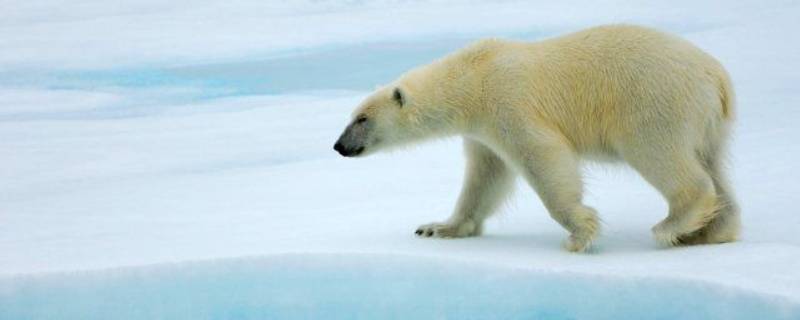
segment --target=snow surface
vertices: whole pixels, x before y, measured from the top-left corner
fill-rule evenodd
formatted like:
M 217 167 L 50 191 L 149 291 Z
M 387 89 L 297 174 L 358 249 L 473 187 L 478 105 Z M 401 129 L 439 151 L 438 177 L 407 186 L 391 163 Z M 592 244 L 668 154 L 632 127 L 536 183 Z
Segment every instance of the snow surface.
M 790 1 L 676 1 L 660 3 L 601 1 L 571 3 L 521 2 L 382 1 L 365 3 L 344 1 L 308 2 L 235 1 L 222 3 L 183 1 L 75 2 L 30 1 L 22 3 L 0 2 L 0 182 L 0 310 L 0 318 L 154 318 L 385 317 L 620 318 L 800 318 L 800 216 L 794 206 L 800 172 L 794 170 L 800 151 L 799 47 L 792 32 L 800 29 L 800 4 Z M 604 232 L 592 254 L 569 254 L 559 247 L 566 233 L 550 219 L 536 196 L 522 183 L 512 204 L 488 223 L 484 237 L 458 240 L 417 239 L 412 234 L 419 224 L 446 219 L 452 209 L 462 180 L 463 162 L 458 139 L 439 141 L 402 151 L 357 160 L 340 158 L 331 148 L 355 105 L 376 85 L 482 36 L 535 40 L 609 22 L 641 23 L 683 35 L 716 57 L 730 70 L 737 90 L 739 120 L 732 152 L 732 173 L 744 216 L 743 241 L 723 245 L 658 249 L 648 229 L 666 215 L 666 204 L 652 188 L 625 166 L 588 166 L 586 175 L 589 204 L 600 210 Z

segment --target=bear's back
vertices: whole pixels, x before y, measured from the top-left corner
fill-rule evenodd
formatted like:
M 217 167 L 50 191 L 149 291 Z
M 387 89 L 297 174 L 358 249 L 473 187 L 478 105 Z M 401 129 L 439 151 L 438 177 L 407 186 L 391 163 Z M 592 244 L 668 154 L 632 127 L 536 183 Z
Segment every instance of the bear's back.
M 482 56 L 491 57 L 482 61 L 492 66 L 484 68 L 487 103 L 495 104 L 500 108 L 522 109 L 509 112 L 517 117 L 527 117 L 533 121 L 543 121 L 558 127 L 578 146 L 584 146 L 587 150 L 608 149 L 604 145 L 618 137 L 639 133 L 647 126 L 656 123 L 690 123 L 722 118 L 726 107 L 721 98 L 731 89 L 727 73 L 715 59 L 686 40 L 645 27 L 626 25 L 610 25 L 597 27 L 538 42 L 524 42 L 495 40 L 480 42 L 468 52 L 483 52 Z M 687 127 L 704 128 L 703 123 L 691 123 Z

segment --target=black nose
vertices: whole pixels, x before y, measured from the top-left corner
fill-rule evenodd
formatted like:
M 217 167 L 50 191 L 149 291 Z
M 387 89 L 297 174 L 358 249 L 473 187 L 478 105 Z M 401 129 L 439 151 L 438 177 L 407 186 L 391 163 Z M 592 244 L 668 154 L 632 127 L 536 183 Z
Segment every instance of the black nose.
M 344 146 L 340 143 L 338 142 L 334 145 L 333 149 L 341 154 L 343 154 L 344 150 Z
M 356 149 L 346 147 L 342 144 L 338 142 L 334 145 L 334 150 L 335 150 L 340 154 L 343 156 L 347 157 L 356 156 L 360 154 L 364 151 L 365 148 L 363 146 L 355 148 Z

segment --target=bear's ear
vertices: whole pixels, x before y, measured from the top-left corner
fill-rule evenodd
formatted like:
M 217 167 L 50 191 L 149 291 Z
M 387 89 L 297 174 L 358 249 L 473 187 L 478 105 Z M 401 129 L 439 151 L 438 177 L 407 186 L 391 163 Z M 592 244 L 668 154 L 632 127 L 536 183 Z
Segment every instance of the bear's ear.
M 392 96 L 393 100 L 401 106 L 401 107 L 405 105 L 406 101 L 405 93 L 398 87 L 396 87 L 393 92 Z

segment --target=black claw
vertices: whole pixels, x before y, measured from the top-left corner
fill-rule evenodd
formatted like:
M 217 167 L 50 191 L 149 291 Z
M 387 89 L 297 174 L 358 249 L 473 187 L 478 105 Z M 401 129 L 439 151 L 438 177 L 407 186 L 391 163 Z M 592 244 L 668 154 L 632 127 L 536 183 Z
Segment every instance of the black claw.
M 426 232 L 426 236 L 429 237 L 433 235 L 433 230 L 429 230 Z
M 421 236 L 423 232 L 422 229 L 417 229 L 415 232 L 415 234 L 419 236 L 420 234 Z

